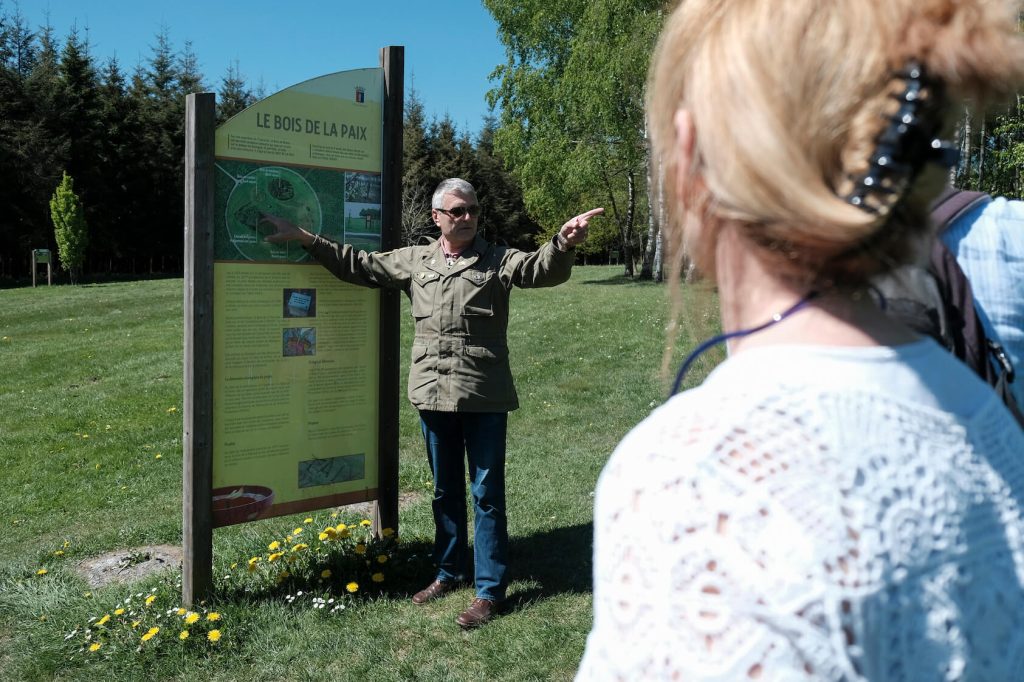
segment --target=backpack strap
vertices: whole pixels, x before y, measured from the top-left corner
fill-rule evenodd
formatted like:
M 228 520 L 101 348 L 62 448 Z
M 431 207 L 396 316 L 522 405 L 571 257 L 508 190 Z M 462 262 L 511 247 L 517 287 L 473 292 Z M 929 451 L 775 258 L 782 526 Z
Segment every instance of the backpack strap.
M 955 257 L 940 238 L 936 237 L 932 244 L 929 270 L 938 284 L 947 322 L 951 326 L 952 352 L 994 388 L 1018 423 L 1024 428 L 1024 410 L 1017 404 L 1010 386 L 1016 376 L 1013 366 L 1001 345 L 987 336 L 975 309 L 973 292 L 969 280 L 958 264 Z M 932 205 L 932 218 L 939 235 L 960 217 L 989 199 L 988 194 L 947 188 Z
M 948 186 L 931 205 L 931 216 L 936 228 L 936 234 L 941 235 L 958 219 L 968 212 L 989 199 L 989 195 L 983 192 L 960 190 Z

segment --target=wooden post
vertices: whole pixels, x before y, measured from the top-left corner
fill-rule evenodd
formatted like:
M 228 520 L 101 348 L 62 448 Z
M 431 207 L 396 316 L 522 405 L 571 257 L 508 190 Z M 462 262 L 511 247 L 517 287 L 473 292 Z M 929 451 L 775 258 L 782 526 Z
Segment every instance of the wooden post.
M 212 450 L 213 282 L 215 95 L 211 93 L 189 94 L 186 99 L 185 151 L 184 300 L 183 489 L 183 540 L 182 601 L 186 609 L 205 598 L 212 586 Z
M 379 426 L 379 441 L 378 498 L 373 505 L 373 531 L 379 536 L 383 529 L 392 528 L 397 535 L 399 522 L 398 495 L 398 448 L 399 324 L 400 299 L 397 291 L 382 289 L 380 293 Z M 381 248 L 385 251 L 400 247 L 403 143 L 404 52 L 403 46 L 389 46 L 380 49 L 380 63 L 384 73 Z

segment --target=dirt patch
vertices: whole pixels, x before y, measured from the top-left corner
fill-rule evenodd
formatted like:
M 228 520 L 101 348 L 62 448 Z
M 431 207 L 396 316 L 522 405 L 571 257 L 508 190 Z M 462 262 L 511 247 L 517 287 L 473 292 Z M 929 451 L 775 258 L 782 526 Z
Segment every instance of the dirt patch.
M 338 510 L 347 513 L 359 515 L 365 518 L 371 518 L 373 502 L 365 502 L 339 507 Z M 403 510 L 424 497 L 426 494 L 419 492 L 403 492 L 399 494 L 399 509 Z
M 137 581 L 156 572 L 167 569 L 181 569 L 183 551 L 180 546 L 166 545 L 151 545 L 149 546 L 119 550 L 81 561 L 76 567 L 77 572 L 94 588 L 99 588 L 112 583 L 129 583 Z

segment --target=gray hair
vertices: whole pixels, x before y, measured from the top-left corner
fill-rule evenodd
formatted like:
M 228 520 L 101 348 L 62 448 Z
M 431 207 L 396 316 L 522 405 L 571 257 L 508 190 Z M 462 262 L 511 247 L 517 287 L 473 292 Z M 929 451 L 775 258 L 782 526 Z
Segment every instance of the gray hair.
M 439 183 L 433 194 L 431 205 L 435 210 L 443 207 L 443 196 L 449 193 L 458 193 L 476 198 L 476 193 L 474 187 L 468 182 L 460 178 L 448 178 Z

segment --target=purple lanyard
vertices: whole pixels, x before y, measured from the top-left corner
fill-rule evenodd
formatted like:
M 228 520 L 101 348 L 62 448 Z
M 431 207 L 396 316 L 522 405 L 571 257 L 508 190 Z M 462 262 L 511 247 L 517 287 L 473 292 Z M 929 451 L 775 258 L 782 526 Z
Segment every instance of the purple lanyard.
M 678 392 L 684 378 L 693 362 L 701 355 L 712 347 L 733 338 L 743 337 L 763 330 L 780 322 L 803 308 L 812 300 L 818 296 L 818 292 L 812 291 L 785 311 L 773 315 L 771 319 L 764 323 L 755 327 L 721 334 L 704 341 L 687 357 L 677 375 L 669 396 L 670 398 Z

